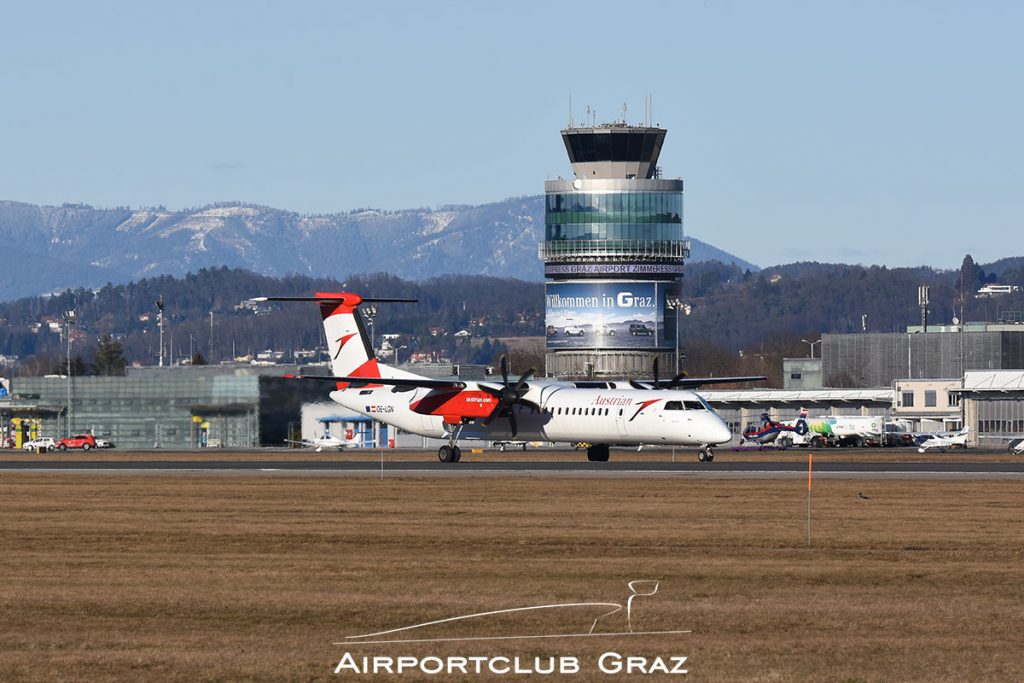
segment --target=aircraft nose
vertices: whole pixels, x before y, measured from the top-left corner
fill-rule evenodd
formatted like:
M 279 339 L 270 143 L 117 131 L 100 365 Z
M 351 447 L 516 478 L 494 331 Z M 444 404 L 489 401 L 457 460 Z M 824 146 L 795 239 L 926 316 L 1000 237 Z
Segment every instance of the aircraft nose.
M 727 425 L 723 421 L 718 421 L 715 427 L 714 433 L 715 437 L 712 442 L 715 444 L 721 444 L 729 442 L 732 438 L 732 434 Z

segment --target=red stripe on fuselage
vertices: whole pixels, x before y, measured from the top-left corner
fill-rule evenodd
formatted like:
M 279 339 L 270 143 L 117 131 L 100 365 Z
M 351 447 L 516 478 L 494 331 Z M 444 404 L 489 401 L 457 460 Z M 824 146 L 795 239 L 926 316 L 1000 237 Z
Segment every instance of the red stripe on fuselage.
M 483 418 L 488 416 L 492 413 L 498 402 L 497 398 L 486 392 L 473 390 L 462 390 L 458 391 L 440 391 L 432 392 L 420 400 L 410 405 L 411 411 L 425 415 L 458 416 L 464 418 Z

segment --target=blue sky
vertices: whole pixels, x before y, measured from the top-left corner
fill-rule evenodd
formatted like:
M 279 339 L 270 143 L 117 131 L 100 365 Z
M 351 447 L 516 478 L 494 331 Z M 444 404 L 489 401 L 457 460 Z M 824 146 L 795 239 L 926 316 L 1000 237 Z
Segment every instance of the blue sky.
M 369 207 L 393 209 L 495 201 L 511 196 L 542 193 L 544 179 L 571 173 L 559 136 L 572 95 L 577 122 L 589 104 L 601 120 L 642 118 L 645 95 L 654 96 L 654 121 L 670 130 L 660 162 L 666 176 L 686 179 L 686 232 L 761 265 L 806 260 L 953 268 L 969 252 L 980 262 L 1023 253 L 1024 141 L 1024 40 L 1024 3 L 806 2 L 489 3 L 191 2 L 170 3 L 18 3 L 4 7 L 0 40 L 0 198 L 36 203 L 86 202 L 98 206 L 195 206 L 234 199 L 315 214 Z

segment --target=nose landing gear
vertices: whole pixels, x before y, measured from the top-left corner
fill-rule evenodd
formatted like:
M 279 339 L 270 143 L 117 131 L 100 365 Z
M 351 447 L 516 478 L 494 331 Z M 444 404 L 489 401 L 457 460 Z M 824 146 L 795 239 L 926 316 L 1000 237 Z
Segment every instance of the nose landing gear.
M 712 447 L 709 445 L 701 448 L 698 453 L 698 460 L 701 462 L 712 462 L 714 459 L 714 453 Z

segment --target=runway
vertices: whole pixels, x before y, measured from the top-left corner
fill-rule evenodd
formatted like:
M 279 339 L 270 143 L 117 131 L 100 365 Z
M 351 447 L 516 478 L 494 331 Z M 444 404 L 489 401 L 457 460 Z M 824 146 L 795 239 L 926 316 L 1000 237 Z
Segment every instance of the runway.
M 669 477 L 674 476 L 764 478 L 807 477 L 807 464 L 802 462 L 764 461 L 733 461 L 702 463 L 693 461 L 663 462 L 621 460 L 602 463 L 560 460 L 462 462 L 454 464 L 416 460 L 285 460 L 258 459 L 246 460 L 195 459 L 191 460 L 92 460 L 83 459 L 48 461 L 34 460 L 0 461 L 0 472 L 33 472 L 119 474 L 202 474 L 334 476 L 427 476 L 454 477 L 462 476 L 605 477 Z M 958 461 L 834 461 L 817 463 L 814 467 L 814 476 L 860 478 L 1024 478 L 1024 462 Z

